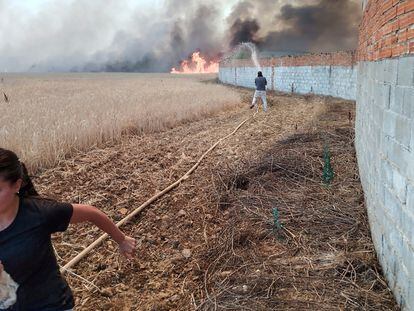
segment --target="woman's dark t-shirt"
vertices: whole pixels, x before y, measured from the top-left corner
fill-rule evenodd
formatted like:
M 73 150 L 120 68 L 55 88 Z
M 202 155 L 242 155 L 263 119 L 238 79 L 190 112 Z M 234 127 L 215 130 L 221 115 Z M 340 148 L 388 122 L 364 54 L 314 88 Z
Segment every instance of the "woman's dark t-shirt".
M 15 219 L 11 225 L 0 232 L 0 259 L 5 269 L 19 286 L 17 293 L 17 303 L 7 310 L 18 311 L 58 311 L 70 309 L 74 307 L 73 295 L 67 283 L 61 276 L 51 241 L 51 234 L 60 231 L 65 231 L 69 224 L 73 211 L 72 205 L 49 200 L 34 198 L 21 198 L 18 212 Z

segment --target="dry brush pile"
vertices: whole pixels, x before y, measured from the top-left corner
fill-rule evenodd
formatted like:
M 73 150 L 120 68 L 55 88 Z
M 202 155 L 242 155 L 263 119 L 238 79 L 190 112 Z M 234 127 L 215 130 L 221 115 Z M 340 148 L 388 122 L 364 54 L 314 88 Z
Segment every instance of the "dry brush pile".
M 353 142 L 354 136 L 352 120 L 349 120 L 352 104 L 330 99 L 326 110 L 312 126 L 270 145 L 267 151 L 230 167 L 219 175 L 215 199 L 219 210 L 217 221 L 224 225 L 216 234 L 216 238 L 201 256 L 204 286 L 203 299 L 198 310 L 399 310 L 381 274 L 371 239 L 362 190 L 359 179 Z M 325 145 L 330 149 L 335 175 L 333 182 L 328 186 L 322 182 L 324 161 L 323 152 Z

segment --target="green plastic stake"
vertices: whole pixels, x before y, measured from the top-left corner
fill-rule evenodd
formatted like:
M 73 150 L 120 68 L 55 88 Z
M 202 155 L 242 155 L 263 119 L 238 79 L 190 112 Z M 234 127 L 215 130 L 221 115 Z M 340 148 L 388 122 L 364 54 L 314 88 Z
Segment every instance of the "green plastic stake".
M 282 225 L 280 224 L 279 217 L 279 213 L 277 208 L 273 208 L 272 212 L 273 216 L 274 226 L 274 230 L 278 231 L 278 230 L 282 229 Z
M 323 153 L 324 161 L 324 165 L 322 178 L 325 185 L 330 185 L 334 177 L 334 172 L 331 163 L 331 155 L 329 149 L 327 145 L 325 145 L 324 150 L 324 155 Z

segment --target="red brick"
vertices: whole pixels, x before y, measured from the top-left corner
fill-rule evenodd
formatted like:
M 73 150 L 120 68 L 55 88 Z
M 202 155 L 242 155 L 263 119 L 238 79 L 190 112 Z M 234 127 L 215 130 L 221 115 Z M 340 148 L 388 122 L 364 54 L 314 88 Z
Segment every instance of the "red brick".
M 409 0 L 410 1 L 408 1 L 398 4 L 397 9 L 397 14 L 398 16 L 409 12 L 414 11 L 414 2 Z
M 410 13 L 402 16 L 398 19 L 399 23 L 399 27 L 400 29 L 404 28 L 408 28 L 409 26 L 414 25 L 414 14 Z
M 393 35 L 386 37 L 383 41 L 383 46 L 385 47 L 390 46 L 396 43 L 397 43 L 398 39 L 398 37 Z
M 405 53 L 407 50 L 407 45 L 401 44 L 400 45 L 396 45 L 392 47 L 392 57 L 396 57 L 405 54 Z
M 383 36 L 382 31 L 377 31 L 374 36 L 374 41 L 378 41 L 383 38 Z
M 397 19 L 396 21 L 389 23 L 385 24 L 380 30 L 380 31 L 382 34 L 382 36 L 384 36 L 393 32 L 397 31 L 399 28 L 399 23 Z
M 380 31 L 382 35 L 383 36 L 388 34 L 392 32 L 393 30 L 392 24 L 387 24 L 383 26 Z
M 392 2 L 395 0 L 385 0 L 380 9 L 382 12 L 386 12 L 388 10 L 393 7 L 394 3 Z
M 397 7 L 394 7 L 388 11 L 384 14 L 383 24 L 384 24 L 390 21 L 395 18 L 396 18 L 397 14 Z
M 409 52 L 410 54 L 414 54 L 414 42 L 410 42 L 409 45 Z
M 389 47 L 382 49 L 380 52 L 380 58 L 388 58 L 392 56 L 392 51 L 391 47 Z
M 405 29 L 397 33 L 398 42 L 404 42 L 408 40 L 408 33 L 407 29 Z
M 407 3 L 405 10 L 406 14 L 407 13 L 414 11 L 414 2 L 411 0 L 409 0 Z
M 407 39 L 409 40 L 414 38 L 414 29 L 409 29 L 407 32 Z

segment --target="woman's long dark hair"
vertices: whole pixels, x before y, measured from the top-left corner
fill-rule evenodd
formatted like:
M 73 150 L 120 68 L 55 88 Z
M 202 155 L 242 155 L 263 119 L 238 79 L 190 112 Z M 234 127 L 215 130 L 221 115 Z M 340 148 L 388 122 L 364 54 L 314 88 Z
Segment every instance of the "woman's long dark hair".
M 39 196 L 28 173 L 26 166 L 22 163 L 14 152 L 6 149 L 0 148 L 0 178 L 3 178 L 3 180 L 14 183 L 20 179 L 22 179 L 22 185 L 19 191 L 19 195 L 23 197 L 28 197 Z

